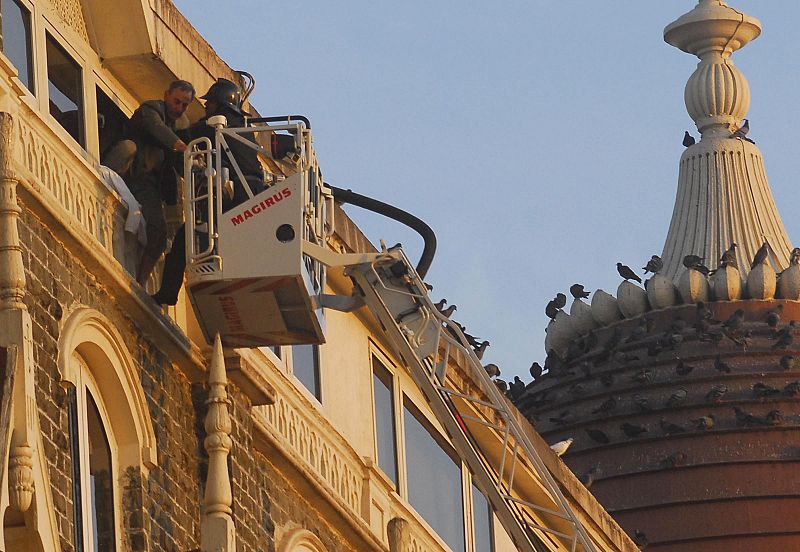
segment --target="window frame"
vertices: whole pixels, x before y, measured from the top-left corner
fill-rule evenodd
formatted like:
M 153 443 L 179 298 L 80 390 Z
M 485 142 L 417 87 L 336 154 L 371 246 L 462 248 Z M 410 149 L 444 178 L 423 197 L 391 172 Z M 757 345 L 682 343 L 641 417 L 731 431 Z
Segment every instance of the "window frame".
M 284 353 L 286 358 L 281 360 L 283 360 L 287 369 L 287 373 L 291 375 L 297 387 L 317 404 L 321 407 L 324 398 L 322 368 L 323 361 L 322 346 L 318 344 L 299 344 L 289 346 L 282 349 L 282 353 Z M 313 347 L 314 353 L 315 373 L 318 393 L 316 394 L 310 390 L 300 378 L 295 374 L 294 355 L 294 347 L 300 346 Z
M 23 98 L 33 99 L 37 97 L 37 92 L 41 87 L 41 80 L 37 70 L 39 64 L 38 60 L 39 56 L 38 53 L 37 26 L 36 22 L 38 16 L 36 6 L 29 0 L 12 0 L 26 9 L 29 14 L 29 41 L 30 57 L 28 70 L 29 76 L 32 81 L 33 89 L 28 88 L 27 84 L 20 80 L 26 93 Z M 11 64 L 15 69 L 19 70 L 12 62 Z M 11 60 L 3 53 L 10 63 Z
M 379 470 L 394 487 L 396 491 L 400 492 L 403 476 L 401 476 L 401 457 L 400 453 L 401 445 L 401 426 L 398 420 L 399 379 L 395 367 L 384 354 L 371 343 L 369 348 L 370 358 L 370 371 L 372 375 L 370 379 L 370 388 L 372 408 L 373 452 L 375 463 Z M 391 381 L 391 387 L 390 392 L 391 396 L 394 448 L 395 477 L 396 481 L 384 471 L 380 464 L 376 405 L 375 388 L 375 362 L 379 363 L 388 375 Z
M 81 507 L 82 551 L 87 552 L 102 552 L 94 549 L 93 536 L 93 521 L 91 513 L 92 496 L 89 480 L 89 462 L 88 433 L 87 411 L 88 407 L 87 392 L 95 403 L 107 439 L 111 461 L 111 488 L 113 504 L 113 521 L 115 549 L 122 549 L 122 527 L 121 522 L 122 508 L 121 491 L 119 483 L 119 451 L 116 437 L 99 387 L 92 374 L 87 362 L 77 351 L 73 351 L 71 360 L 78 383 L 72 387 L 75 393 L 76 419 L 78 438 L 78 468 L 80 473 Z M 73 503 L 73 515 L 77 514 L 77 505 Z M 75 445 L 70 441 L 71 453 Z M 77 536 L 75 531 L 72 536 Z

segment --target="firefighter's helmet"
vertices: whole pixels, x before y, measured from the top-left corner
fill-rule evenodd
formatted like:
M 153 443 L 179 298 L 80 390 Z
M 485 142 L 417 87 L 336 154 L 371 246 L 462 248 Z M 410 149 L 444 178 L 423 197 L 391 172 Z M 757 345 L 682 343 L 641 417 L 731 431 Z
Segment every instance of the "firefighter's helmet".
M 218 78 L 217 80 L 201 98 L 206 100 L 214 101 L 221 105 L 229 108 L 239 114 L 243 114 L 241 107 L 241 91 L 238 85 L 228 79 L 222 78 Z

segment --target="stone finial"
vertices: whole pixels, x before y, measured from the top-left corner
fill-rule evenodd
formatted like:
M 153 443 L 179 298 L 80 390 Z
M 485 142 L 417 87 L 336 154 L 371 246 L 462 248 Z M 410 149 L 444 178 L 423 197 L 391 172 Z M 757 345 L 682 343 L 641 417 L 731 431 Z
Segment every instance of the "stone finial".
M 12 449 L 10 454 L 8 480 L 9 501 L 12 507 L 21 512 L 25 512 L 30 508 L 34 492 L 33 469 L 33 449 L 25 443 Z
M 13 131 L 13 119 L 11 115 L 0 111 L 0 310 L 15 309 L 26 310 L 23 300 L 25 292 L 25 275 L 22 254 L 17 225 L 17 221 L 21 211 L 17 201 L 16 189 L 17 181 L 12 169 Z
M 207 400 L 208 410 L 204 423 L 207 435 L 204 441 L 204 446 L 209 456 L 208 471 L 204 498 L 205 514 L 201 524 L 201 549 L 205 552 L 233 552 L 235 548 L 235 532 L 231 515 L 232 493 L 227 461 L 232 445 L 231 435 L 232 425 L 228 409 L 229 401 L 226 390 L 227 381 L 221 339 L 217 333 L 214 343 L 209 372 L 209 395 Z
M 688 53 L 694 54 L 700 58 L 700 62 L 688 81 L 685 90 L 685 101 L 687 110 L 704 138 L 711 137 L 729 137 L 732 131 L 737 130 L 740 123 L 746 116 L 750 102 L 749 86 L 745 77 L 735 66 L 731 58 L 732 53 L 760 35 L 761 25 L 758 20 L 730 7 L 723 0 L 701 0 L 696 7 L 666 27 L 664 31 L 664 38 L 666 42 Z

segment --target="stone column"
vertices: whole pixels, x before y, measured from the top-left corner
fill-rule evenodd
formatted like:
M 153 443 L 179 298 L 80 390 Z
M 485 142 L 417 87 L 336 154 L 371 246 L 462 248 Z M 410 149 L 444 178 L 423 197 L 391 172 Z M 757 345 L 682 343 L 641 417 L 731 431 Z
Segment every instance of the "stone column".
M 206 552 L 233 552 L 235 548 L 235 528 L 231 515 L 232 493 L 227 461 L 232 446 L 231 433 L 232 427 L 228 407 L 230 403 L 226 390 L 227 381 L 221 339 L 217 333 L 214 344 L 209 373 L 209 397 L 206 402 L 208 409 L 204 425 L 207 435 L 204 441 L 204 446 L 209 456 L 208 471 L 204 498 L 205 512 L 201 521 L 201 551 Z
M 411 548 L 411 540 L 409 524 L 407 520 L 395 516 L 387 525 L 387 530 L 390 552 L 410 552 Z

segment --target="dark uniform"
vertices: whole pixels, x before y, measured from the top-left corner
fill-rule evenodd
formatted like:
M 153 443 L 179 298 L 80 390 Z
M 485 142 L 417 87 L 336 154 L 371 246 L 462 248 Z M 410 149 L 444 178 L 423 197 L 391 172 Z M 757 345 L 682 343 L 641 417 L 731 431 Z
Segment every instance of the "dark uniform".
M 182 285 L 186 262 L 185 239 L 185 227 L 183 224 L 176 232 L 172 248 L 166 256 L 160 289 L 153 297 L 158 304 L 174 305 Z M 256 150 L 230 137 L 226 141 L 230 151 L 254 195 L 264 190 L 262 167 L 258 159 Z M 222 207 L 224 212 L 246 201 L 248 197 L 231 163 L 227 152 L 223 152 L 221 164 L 229 169 L 229 176 L 234 185 L 232 199 L 223 192 Z M 187 143 L 200 137 L 207 137 L 214 143 L 215 129 L 207 124 L 205 117 L 184 131 L 178 131 L 179 136 Z M 233 128 L 244 127 L 244 115 L 222 105 L 216 115 L 224 115 L 228 122 L 227 126 Z

